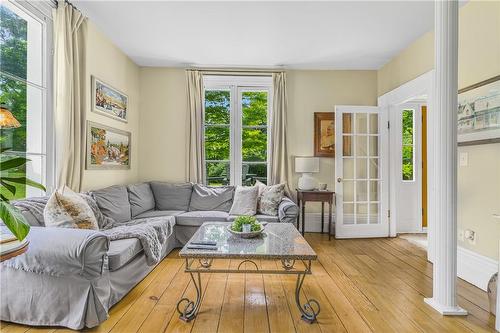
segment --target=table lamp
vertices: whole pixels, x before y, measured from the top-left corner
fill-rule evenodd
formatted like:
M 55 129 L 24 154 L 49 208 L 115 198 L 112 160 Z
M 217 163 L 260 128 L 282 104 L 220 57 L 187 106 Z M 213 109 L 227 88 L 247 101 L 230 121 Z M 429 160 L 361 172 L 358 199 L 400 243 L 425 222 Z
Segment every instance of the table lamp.
M 298 181 L 298 188 L 301 190 L 312 190 L 317 187 L 317 183 L 315 179 L 311 174 L 319 172 L 319 158 L 315 157 L 295 157 L 295 172 L 303 174 Z

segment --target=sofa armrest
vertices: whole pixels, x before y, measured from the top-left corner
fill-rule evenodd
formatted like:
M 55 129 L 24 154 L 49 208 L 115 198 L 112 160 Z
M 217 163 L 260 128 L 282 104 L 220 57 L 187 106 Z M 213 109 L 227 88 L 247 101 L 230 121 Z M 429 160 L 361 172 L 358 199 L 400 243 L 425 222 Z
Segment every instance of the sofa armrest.
M 71 276 L 78 275 L 86 279 L 93 279 L 102 275 L 107 266 L 107 252 L 109 248 L 109 239 L 103 234 L 94 230 L 90 230 L 63 228 L 32 227 L 28 236 L 29 243 L 27 251 L 23 254 L 3 262 L 1 266 L 42 274 L 58 276 Z
M 296 221 L 299 211 L 299 207 L 290 198 L 286 197 L 284 197 L 280 203 L 278 209 L 278 215 L 280 222 L 296 223 Z

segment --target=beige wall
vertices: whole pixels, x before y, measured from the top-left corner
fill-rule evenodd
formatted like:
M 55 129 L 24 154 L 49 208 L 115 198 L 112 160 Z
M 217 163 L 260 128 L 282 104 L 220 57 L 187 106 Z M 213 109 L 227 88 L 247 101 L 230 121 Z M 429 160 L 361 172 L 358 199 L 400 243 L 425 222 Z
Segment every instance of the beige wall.
M 459 153 L 468 153 L 468 166 L 460 166 L 458 176 L 458 227 L 463 230 L 468 228 L 476 231 L 477 239 L 476 246 L 459 240 L 459 244 L 480 254 L 496 259 L 498 258 L 498 243 L 500 235 L 500 222 L 492 217 L 492 213 L 500 213 L 500 144 L 490 144 L 465 147 L 459 147 Z M 459 89 L 500 74 L 500 1 L 473 1 L 469 2 L 460 9 L 459 26 Z M 433 32 L 429 32 L 420 38 L 379 70 L 378 75 L 378 93 L 381 95 L 401 85 L 430 70 L 434 67 L 434 37 Z
M 186 106 L 185 75 L 183 69 L 155 68 L 142 68 L 140 75 L 141 114 L 140 127 L 141 138 L 139 180 L 158 180 L 181 181 L 185 180 L 186 164 L 185 146 L 186 142 L 185 126 L 186 116 Z M 313 156 L 313 112 L 333 112 L 334 105 L 346 104 L 361 105 L 376 105 L 377 91 L 376 82 L 377 78 L 376 71 L 315 71 L 296 70 L 287 72 L 289 101 L 288 124 L 290 162 L 294 155 Z M 334 174 L 334 158 L 321 158 L 320 172 L 316 177 L 319 182 L 328 183 L 329 188 L 333 188 Z M 296 187 L 298 175 L 294 175 L 292 186 Z M 317 204 L 313 209 L 318 210 Z
M 100 32 L 92 22 L 88 23 L 88 33 L 86 98 L 87 104 L 87 120 L 95 122 L 119 129 L 132 132 L 131 143 L 131 170 L 85 170 L 83 180 L 82 190 L 87 190 L 105 187 L 110 185 L 131 183 L 137 181 L 139 164 L 138 154 L 139 148 L 139 67 L 134 63 L 105 36 Z M 124 123 L 91 111 L 91 75 L 95 76 L 119 90 L 127 94 L 129 98 L 128 123 Z

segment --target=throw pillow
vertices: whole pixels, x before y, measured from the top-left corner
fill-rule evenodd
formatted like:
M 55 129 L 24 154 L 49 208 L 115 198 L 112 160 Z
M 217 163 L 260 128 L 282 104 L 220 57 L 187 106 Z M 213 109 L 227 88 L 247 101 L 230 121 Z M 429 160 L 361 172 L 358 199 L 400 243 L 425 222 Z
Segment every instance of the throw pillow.
M 50 197 L 44 210 L 44 219 L 46 227 L 61 227 L 68 228 L 89 229 L 98 230 L 98 223 L 94 214 L 91 208 L 85 199 L 67 187 L 55 191 Z
M 259 190 L 258 186 L 245 187 L 247 186 L 237 186 L 232 205 L 229 215 L 255 215 L 257 211 L 257 205 Z
M 278 216 L 278 207 L 284 196 L 285 184 L 280 184 L 267 186 L 261 182 L 257 181 L 256 186 L 259 190 L 258 209 L 258 213 L 265 215 Z

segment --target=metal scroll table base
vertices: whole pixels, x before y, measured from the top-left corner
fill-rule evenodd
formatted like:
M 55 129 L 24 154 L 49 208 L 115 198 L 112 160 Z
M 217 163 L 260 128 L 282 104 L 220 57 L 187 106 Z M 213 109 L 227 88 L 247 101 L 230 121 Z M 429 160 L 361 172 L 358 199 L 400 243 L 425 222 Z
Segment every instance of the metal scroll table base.
M 248 259 L 242 260 L 237 269 L 212 269 L 212 259 L 196 259 L 200 264 L 193 268 L 193 265 L 196 260 L 187 258 L 185 262 L 185 272 L 189 273 L 196 290 L 196 299 L 193 301 L 188 298 L 183 298 L 178 301 L 177 306 L 177 310 L 180 315 L 180 319 L 188 322 L 195 318 L 199 309 L 202 298 L 202 294 L 201 273 L 239 273 L 262 274 L 288 274 L 297 275 L 295 291 L 295 302 L 301 314 L 301 318 L 306 322 L 311 323 L 315 322 L 320 312 L 320 305 L 315 299 L 307 299 L 303 305 L 300 300 L 300 292 L 306 275 L 311 274 L 311 260 L 302 260 L 305 269 L 301 270 L 294 269 L 295 260 L 281 259 L 283 270 L 277 270 L 259 269 L 257 264 L 253 261 Z M 254 265 L 256 269 L 240 269 L 244 263 L 250 263 Z

